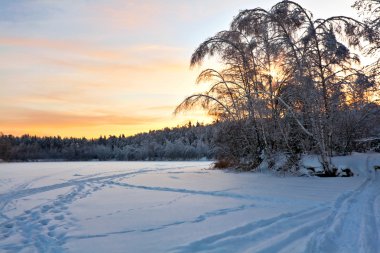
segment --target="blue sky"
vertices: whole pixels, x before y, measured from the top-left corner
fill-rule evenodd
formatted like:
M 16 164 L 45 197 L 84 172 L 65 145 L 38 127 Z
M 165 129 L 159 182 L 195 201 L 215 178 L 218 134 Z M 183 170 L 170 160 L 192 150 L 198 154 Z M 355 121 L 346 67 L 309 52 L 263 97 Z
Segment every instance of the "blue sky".
M 192 52 L 203 40 L 221 30 L 227 29 L 232 18 L 242 9 L 258 7 L 269 8 L 277 1 L 249 0 L 221 1 L 213 0 L 153 0 L 143 1 L 121 0 L 67 0 L 63 1 L 45 0 L 18 0 L 10 1 L 2 0 L 0 4 L 0 67 L 0 132 L 19 135 L 25 133 L 41 135 L 80 136 L 93 137 L 112 134 L 132 134 L 144 131 L 182 124 L 189 120 L 211 122 L 200 110 L 175 117 L 172 114 L 174 107 L 186 96 L 202 88 L 194 85 L 195 78 L 201 69 L 189 70 L 189 60 Z M 313 12 L 315 17 L 326 17 L 334 15 L 355 15 L 355 11 L 350 7 L 354 2 L 345 0 L 328 1 L 299 0 L 300 4 Z

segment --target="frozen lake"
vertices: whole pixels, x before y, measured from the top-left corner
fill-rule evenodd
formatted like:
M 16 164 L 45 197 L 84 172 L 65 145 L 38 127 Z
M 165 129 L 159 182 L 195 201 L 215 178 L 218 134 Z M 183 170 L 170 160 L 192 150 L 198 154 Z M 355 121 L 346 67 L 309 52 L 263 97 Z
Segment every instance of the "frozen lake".
M 0 164 L 0 252 L 195 252 L 199 251 L 210 252 L 379 252 L 380 182 L 378 173 L 368 168 L 380 162 L 379 155 L 357 155 L 339 160 L 367 172 L 352 178 L 279 177 L 268 174 L 244 173 L 234 173 L 208 169 L 211 162 L 73 162 Z

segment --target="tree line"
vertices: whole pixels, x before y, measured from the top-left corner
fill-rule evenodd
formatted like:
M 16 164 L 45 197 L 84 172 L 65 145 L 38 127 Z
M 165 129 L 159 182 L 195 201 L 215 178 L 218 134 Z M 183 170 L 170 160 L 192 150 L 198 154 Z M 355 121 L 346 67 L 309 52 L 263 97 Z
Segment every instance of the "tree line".
M 318 154 L 326 175 L 335 175 L 336 171 L 331 162 L 331 157 L 336 154 L 349 153 L 355 149 L 358 140 L 370 137 L 380 136 L 379 70 L 380 36 L 380 0 L 358 0 L 353 7 L 359 11 L 363 20 L 357 20 L 351 17 L 335 16 L 323 19 L 316 18 L 298 3 L 285 0 L 278 3 L 268 10 L 260 8 L 244 10 L 234 17 L 228 30 L 222 31 L 202 42 L 191 56 L 191 66 L 200 65 L 210 57 L 215 57 L 222 67 L 218 69 L 209 68 L 202 71 L 197 79 L 197 83 L 208 85 L 206 91 L 187 97 L 176 109 L 177 113 L 199 105 L 221 122 L 218 137 L 215 142 L 217 148 L 216 157 L 224 164 L 255 169 L 264 159 L 270 164 L 275 163 L 274 159 L 279 152 L 287 155 L 287 162 L 282 169 L 287 170 L 297 169 L 301 155 L 307 153 Z M 368 65 L 361 64 L 361 55 L 371 56 L 374 62 Z
M 4 161 L 27 161 L 50 160 L 82 161 L 87 160 L 114 160 L 125 161 L 148 160 L 183 160 L 210 159 L 214 158 L 213 142 L 215 130 L 212 126 L 206 126 L 199 124 L 193 125 L 190 123 L 185 126 L 152 131 L 128 137 L 123 135 L 117 136 L 102 136 L 95 139 L 78 138 L 44 137 L 25 135 L 19 137 L 8 135 L 0 134 L 0 159 Z

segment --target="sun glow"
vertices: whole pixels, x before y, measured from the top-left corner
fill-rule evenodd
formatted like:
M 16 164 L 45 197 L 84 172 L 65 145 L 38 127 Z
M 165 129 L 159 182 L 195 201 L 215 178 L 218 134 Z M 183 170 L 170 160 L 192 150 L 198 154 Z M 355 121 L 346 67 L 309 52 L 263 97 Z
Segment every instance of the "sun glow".
M 174 117 L 172 113 L 177 105 L 188 95 L 202 92 L 209 87 L 209 83 L 195 85 L 196 77 L 204 67 L 219 69 L 222 65 L 217 58 L 211 58 L 200 68 L 189 69 L 189 59 L 194 50 L 205 37 L 229 26 L 230 19 L 241 9 L 252 8 L 252 1 L 199 1 L 195 3 L 188 1 L 128 1 L 110 0 L 105 3 L 101 1 L 93 1 L 87 4 L 73 5 L 66 1 L 0 1 L 0 12 L 2 16 L 0 23 L 0 64 L 1 68 L 0 83 L 0 132 L 17 135 L 25 134 L 98 137 L 99 135 L 120 134 L 130 135 L 143 131 L 180 125 L 189 121 L 209 123 L 213 121 L 212 117 L 202 114 L 189 112 Z M 280 54 L 272 63 L 271 68 L 262 70 L 259 74 L 267 81 L 269 75 L 274 87 L 287 77 L 287 67 L 283 68 L 284 60 Z M 321 9 L 315 1 L 309 1 L 307 8 L 319 11 L 316 16 L 332 16 L 331 10 Z M 257 0 L 256 6 L 270 7 L 274 1 Z M 350 6 L 341 0 L 329 3 L 351 10 Z M 142 18 L 141 13 L 149 13 Z
M 277 80 L 279 78 L 280 74 L 278 69 L 272 68 L 274 69 L 269 70 L 268 74 L 270 75 L 272 79 Z

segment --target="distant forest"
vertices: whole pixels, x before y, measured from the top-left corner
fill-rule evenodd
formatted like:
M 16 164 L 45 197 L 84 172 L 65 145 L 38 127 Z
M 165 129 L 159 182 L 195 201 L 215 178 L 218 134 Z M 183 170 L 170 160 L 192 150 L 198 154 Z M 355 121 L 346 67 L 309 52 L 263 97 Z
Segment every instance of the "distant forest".
M 8 135 L 0 134 L 0 160 L 7 161 L 25 161 L 58 160 L 72 161 L 105 160 L 132 161 L 141 160 L 186 160 L 209 159 L 214 157 L 213 141 L 215 132 L 215 126 L 206 126 L 199 124 L 193 125 L 190 123 L 185 126 L 152 131 L 128 137 L 123 135 L 117 136 L 102 136 L 95 139 L 78 138 L 44 137 L 25 135 L 19 137 Z

